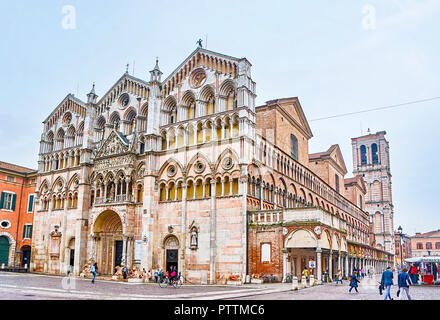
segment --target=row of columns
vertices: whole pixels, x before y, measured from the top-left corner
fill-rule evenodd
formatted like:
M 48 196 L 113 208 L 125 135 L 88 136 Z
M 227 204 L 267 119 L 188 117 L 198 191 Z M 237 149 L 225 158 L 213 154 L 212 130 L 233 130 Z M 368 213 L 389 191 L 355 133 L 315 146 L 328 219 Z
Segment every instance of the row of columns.
M 70 168 L 76 166 L 78 166 L 80 162 L 80 154 L 79 150 L 77 151 L 68 152 L 60 154 L 56 154 L 51 157 L 44 158 L 43 163 L 43 168 L 39 168 L 43 171 L 48 171 L 66 168 Z M 58 155 L 58 158 L 55 156 Z
M 97 198 L 101 198 L 104 202 L 107 200 L 109 195 L 108 192 L 109 187 L 111 188 L 112 183 L 114 184 L 115 188 L 115 192 L 114 196 L 110 200 L 116 201 L 118 196 L 122 196 L 123 194 L 123 185 L 125 182 L 125 190 L 126 200 L 129 200 L 129 195 L 132 193 L 129 188 L 131 180 L 132 179 L 117 179 L 114 181 L 106 181 L 102 183 L 95 182 L 95 194 L 94 203 L 96 203 Z M 97 197 L 97 191 L 100 190 L 99 197 Z
M 208 182 L 202 181 L 202 198 L 209 197 L 212 195 L 216 196 L 216 189 L 217 183 L 216 181 L 212 182 Z M 225 192 L 228 191 L 228 196 L 233 194 L 233 183 L 234 179 L 225 180 L 227 179 L 220 179 L 221 189 L 221 196 L 227 195 Z M 170 199 L 170 192 L 171 188 L 167 185 L 165 185 L 165 199 L 169 201 L 175 201 L 179 200 L 178 197 L 178 188 L 181 187 L 183 192 L 183 185 L 174 184 L 174 199 Z M 187 197 L 187 199 L 196 199 L 196 194 L 198 183 L 193 184 L 193 192 L 192 197 Z M 210 185 L 211 189 L 211 194 L 207 194 L 206 189 L 206 185 Z M 185 188 L 188 188 L 188 184 L 185 184 Z M 224 183 L 227 182 L 228 186 Z M 214 186 L 214 189 L 211 187 Z
M 386 261 L 365 258 L 353 257 L 344 252 L 339 251 L 335 252 L 331 250 L 327 253 L 323 253 L 322 248 L 316 248 L 316 278 L 319 284 L 322 282 L 322 273 L 323 275 L 322 260 L 323 254 L 327 255 L 328 263 L 328 273 L 329 280 L 332 281 L 337 270 L 341 270 L 342 276 L 348 279 L 348 278 L 352 273 L 354 268 L 360 269 L 364 269 L 364 273 L 367 274 L 368 270 L 372 271 L 375 274 L 382 273 L 388 265 Z M 290 268 L 289 253 L 285 250 L 283 253 L 283 283 L 285 281 Z M 333 260 L 335 253 L 337 256 L 337 265 L 333 267 Z
M 202 125 L 201 131 L 202 137 L 202 144 L 213 140 L 215 136 L 217 140 L 226 139 L 227 137 L 227 130 L 229 130 L 229 137 L 234 137 L 234 124 L 232 120 L 228 123 L 224 120 L 222 120 L 220 125 L 221 131 L 220 137 L 217 136 L 217 126 L 215 123 L 211 123 L 211 128 L 208 127 L 206 124 Z M 166 150 L 170 149 L 170 142 L 172 137 L 174 137 L 174 146 L 178 148 L 178 138 L 182 131 L 183 133 L 183 146 L 194 145 L 198 145 L 198 124 L 196 123 L 192 125 L 193 133 L 193 141 L 189 141 L 189 134 L 187 130 L 182 130 L 178 128 L 174 128 L 173 136 L 169 133 L 172 129 L 166 132 Z M 211 130 L 211 135 L 209 141 L 207 138 L 207 129 L 212 129 Z

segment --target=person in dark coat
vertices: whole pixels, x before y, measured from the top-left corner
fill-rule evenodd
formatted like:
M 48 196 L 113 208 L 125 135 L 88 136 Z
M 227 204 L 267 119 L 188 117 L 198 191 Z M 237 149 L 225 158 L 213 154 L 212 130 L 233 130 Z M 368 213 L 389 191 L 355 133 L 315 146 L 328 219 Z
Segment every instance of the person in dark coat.
M 409 276 L 407 272 L 408 272 L 408 268 L 404 268 L 400 274 L 398 276 L 398 283 L 400 294 L 400 300 L 403 300 L 403 291 L 405 292 L 408 298 L 408 300 L 412 300 L 412 299 L 409 293 L 409 288 L 410 284 L 412 284 Z
M 350 287 L 349 291 L 350 293 L 353 287 L 358 294 L 358 289 L 357 289 L 359 281 L 357 275 L 357 271 L 353 271 L 353 273 L 350 278 Z
M 393 285 L 393 272 L 391 271 L 391 267 L 387 267 L 387 269 L 383 272 L 381 280 L 381 284 L 385 287 L 386 291 L 384 300 L 388 300 L 386 299 L 389 298 L 389 300 L 393 300 L 390 293 L 391 286 Z

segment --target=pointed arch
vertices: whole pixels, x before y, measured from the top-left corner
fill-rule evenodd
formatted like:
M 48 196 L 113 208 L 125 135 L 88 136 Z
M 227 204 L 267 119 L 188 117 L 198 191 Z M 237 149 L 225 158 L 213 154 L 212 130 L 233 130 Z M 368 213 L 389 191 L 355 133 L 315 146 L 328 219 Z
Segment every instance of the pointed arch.
M 69 191 L 70 189 L 71 191 L 71 188 L 72 184 L 76 181 L 78 181 L 79 184 L 80 178 L 78 173 L 75 173 L 69 181 L 67 186 Z
M 159 178 L 162 177 L 163 174 L 166 168 L 171 164 L 175 164 L 183 175 L 183 167 L 179 161 L 176 158 L 172 157 L 168 159 L 167 160 L 161 167 L 159 171 L 158 176 Z
M 201 159 L 206 162 L 207 166 L 210 167 L 211 165 L 211 163 L 208 157 L 208 156 L 203 153 L 199 151 L 194 155 L 188 163 L 187 167 L 188 169 L 188 173 L 196 161 Z
M 145 116 L 145 118 L 148 114 L 148 102 L 147 102 L 143 104 L 140 109 L 140 114 L 141 116 Z
M 217 171 L 223 160 L 227 155 L 231 156 L 234 166 L 239 163 L 239 157 L 236 151 L 229 147 L 228 147 L 223 151 L 222 151 L 220 155 L 218 157 L 216 162 L 215 167 Z
M 66 181 L 62 176 L 58 176 L 54 182 L 52 186 L 51 191 L 54 192 L 56 187 L 59 187 L 61 183 L 61 187 L 60 189 L 62 192 L 63 188 L 66 186 Z
M 200 92 L 199 97 L 200 100 L 204 101 L 208 101 L 211 97 L 215 95 L 215 91 L 213 87 L 210 85 L 208 84 L 204 86 Z
M 125 111 L 123 119 L 127 121 L 133 121 L 137 114 L 136 109 L 134 107 L 130 107 Z
M 222 95 L 227 96 L 232 91 L 236 92 L 236 86 L 234 82 L 230 79 L 225 79 L 220 86 L 219 92 L 221 96 Z

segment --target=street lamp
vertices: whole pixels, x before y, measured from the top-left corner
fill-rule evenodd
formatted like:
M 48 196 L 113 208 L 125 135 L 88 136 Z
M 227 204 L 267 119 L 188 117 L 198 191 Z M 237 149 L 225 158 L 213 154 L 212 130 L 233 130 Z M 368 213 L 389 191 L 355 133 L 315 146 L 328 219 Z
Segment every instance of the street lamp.
M 400 227 L 399 225 L 398 230 L 400 237 L 400 251 L 401 269 L 403 268 L 402 255 L 403 255 L 402 240 L 402 232 L 403 230 L 401 226 Z

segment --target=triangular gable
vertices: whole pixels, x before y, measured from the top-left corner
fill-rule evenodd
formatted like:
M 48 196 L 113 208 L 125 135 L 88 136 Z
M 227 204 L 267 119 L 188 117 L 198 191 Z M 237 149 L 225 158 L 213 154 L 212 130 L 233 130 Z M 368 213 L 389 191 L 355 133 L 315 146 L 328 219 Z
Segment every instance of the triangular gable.
M 336 144 L 331 147 L 330 148 L 328 151 L 330 156 L 343 170 L 344 174 L 348 173 L 347 172 L 347 169 L 345 163 L 340 147 Z
M 127 73 L 124 73 L 115 83 L 102 97 L 98 102 L 97 104 L 99 105 L 109 99 L 112 94 L 113 94 L 115 99 L 119 98 L 119 95 L 126 91 L 126 88 L 120 92 L 118 96 L 115 96 L 115 92 L 118 87 L 125 84 L 125 81 L 128 80 L 137 83 L 137 84 L 146 88 L 150 85 L 150 83 L 143 80 L 135 77 Z M 135 95 L 140 96 L 134 93 L 132 93 Z
M 279 111 L 295 125 L 295 127 L 303 133 L 305 137 L 309 139 L 313 137 L 313 134 L 303 111 L 303 109 L 297 97 L 293 97 L 291 98 L 285 98 L 268 101 L 266 102 L 266 106 L 276 105 Z
M 226 61 L 233 62 L 237 62 L 242 59 L 215 52 L 205 49 L 199 47 L 195 50 L 177 67 L 163 82 L 163 84 L 164 84 L 174 76 L 192 59 L 199 53 L 200 53 L 220 59 L 225 59 Z
M 166 92 L 170 92 L 186 79 L 194 70 L 202 66 L 208 68 L 214 69 L 224 74 L 231 74 L 234 76 L 238 70 L 238 65 L 240 61 L 247 60 L 244 58 L 237 58 L 201 48 L 197 48 L 162 82 L 162 87 Z
M 129 142 L 121 133 L 116 131 L 113 129 L 108 138 L 104 142 L 99 149 L 96 155 L 96 158 L 108 157 L 109 156 L 121 154 L 131 152 Z
M 74 114 L 85 118 L 86 112 L 85 103 L 81 100 L 75 97 L 73 94 L 69 93 L 58 105 L 52 112 L 42 123 L 50 123 L 49 128 L 54 123 L 61 117 L 62 117 L 67 110 L 68 110 Z

